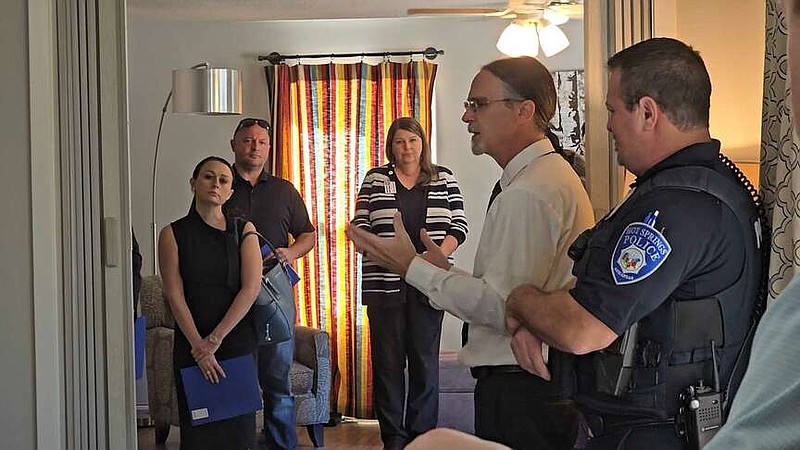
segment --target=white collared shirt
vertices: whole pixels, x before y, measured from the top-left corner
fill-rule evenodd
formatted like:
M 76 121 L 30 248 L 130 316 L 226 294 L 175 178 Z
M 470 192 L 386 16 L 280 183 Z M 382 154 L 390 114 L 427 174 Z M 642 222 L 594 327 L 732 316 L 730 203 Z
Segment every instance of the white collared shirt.
M 529 146 L 513 158 L 504 169 L 500 181 L 502 190 L 488 210 L 475 257 L 473 274 L 454 268 L 443 270 L 418 257 L 413 260 L 406 274 L 406 281 L 428 296 L 432 306 L 449 312 L 470 324 L 468 342 L 460 354 L 460 361 L 468 366 L 517 364 L 509 346 L 511 338 L 505 330 L 505 299 L 514 288 L 522 284 L 531 284 L 544 291 L 567 289 L 573 285 L 572 262 L 566 252 L 577 235 L 594 224 L 593 211 L 586 192 L 574 171 L 560 155 L 554 153 L 550 141 L 543 139 Z

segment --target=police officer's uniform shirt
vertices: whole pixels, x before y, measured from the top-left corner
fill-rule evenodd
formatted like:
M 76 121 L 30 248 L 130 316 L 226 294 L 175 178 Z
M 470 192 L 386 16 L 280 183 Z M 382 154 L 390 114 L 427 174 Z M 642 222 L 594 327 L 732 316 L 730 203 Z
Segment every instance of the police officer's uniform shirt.
M 292 184 L 286 180 L 270 175 L 266 171 L 262 172 L 255 186 L 240 176 L 234 167 L 233 195 L 224 205 L 226 215 L 243 218 L 252 222 L 257 230 L 268 239 L 276 248 L 283 248 L 288 247 L 290 234 L 295 238 L 301 234 L 316 231 L 311 222 L 305 205 L 298 192 Z
M 737 219 L 727 206 L 710 194 L 674 189 L 655 189 L 640 197 L 632 196 L 596 226 L 591 242 L 583 256 L 575 265 L 576 285 L 570 292 L 577 302 L 619 335 L 636 322 L 654 310 L 671 295 L 678 299 L 695 299 L 712 296 L 734 283 L 742 273 L 745 249 Z M 664 169 L 689 165 L 701 165 L 713 167 L 718 165 L 719 141 L 689 146 L 672 155 L 643 174 L 632 187 Z M 652 216 L 657 211 L 657 216 L 651 227 L 643 226 Z M 660 259 L 654 259 L 653 254 L 659 254 Z
M 529 283 L 547 291 L 565 289 L 573 283 L 571 272 L 572 262 L 566 254 L 568 247 L 578 234 L 593 224 L 593 212 L 586 193 L 578 177 L 562 157 L 554 153 L 550 141 L 543 139 L 531 145 L 514 157 L 505 168 L 500 179 L 502 190 L 488 210 L 475 257 L 473 275 L 453 267 L 449 270 L 440 269 L 418 257 L 413 260 L 406 274 L 406 281 L 427 295 L 432 306 L 449 312 L 470 324 L 468 342 L 461 352 L 460 361 L 470 366 L 516 364 L 504 324 L 506 297 L 516 286 Z

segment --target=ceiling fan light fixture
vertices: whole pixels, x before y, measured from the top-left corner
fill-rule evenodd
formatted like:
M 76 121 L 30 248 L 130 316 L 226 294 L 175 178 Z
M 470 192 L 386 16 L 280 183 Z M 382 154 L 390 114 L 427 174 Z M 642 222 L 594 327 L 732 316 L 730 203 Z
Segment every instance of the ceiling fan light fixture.
M 569 17 L 563 14 L 557 12 L 550 9 L 545 9 L 543 13 L 543 17 L 548 23 L 555 25 L 562 25 L 569 21 Z
M 510 57 L 527 56 L 534 57 L 538 55 L 539 40 L 537 33 L 535 24 L 514 21 L 505 28 L 498 40 L 496 46 L 499 51 Z
M 554 24 L 551 24 L 539 29 L 539 42 L 546 57 L 550 57 L 562 51 L 568 47 L 570 43 L 563 31 Z

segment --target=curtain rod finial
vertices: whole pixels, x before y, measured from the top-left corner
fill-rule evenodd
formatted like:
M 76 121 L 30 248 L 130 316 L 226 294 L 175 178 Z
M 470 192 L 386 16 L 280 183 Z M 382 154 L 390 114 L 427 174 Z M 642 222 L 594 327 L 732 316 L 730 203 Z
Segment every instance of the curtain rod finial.
M 438 55 L 443 55 L 445 51 L 441 50 L 437 50 L 436 48 L 432 47 L 427 47 L 424 51 L 423 55 L 426 59 L 430 60 L 434 60 Z
M 284 59 L 282 55 L 280 53 L 276 52 L 272 52 L 265 57 L 259 57 L 259 60 L 265 60 L 271 64 L 274 65 L 280 64 L 283 60 Z

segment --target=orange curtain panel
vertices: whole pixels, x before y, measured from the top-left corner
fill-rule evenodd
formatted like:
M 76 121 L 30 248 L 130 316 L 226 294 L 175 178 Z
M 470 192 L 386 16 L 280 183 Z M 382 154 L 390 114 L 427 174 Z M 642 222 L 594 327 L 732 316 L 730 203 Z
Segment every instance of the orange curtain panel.
M 276 173 L 294 184 L 306 203 L 312 221 L 317 228 L 318 236 L 315 249 L 296 264 L 302 280 L 297 286 L 298 316 L 300 324 L 326 330 L 331 335 L 332 408 L 342 414 L 365 418 L 373 417 L 369 331 L 365 306 L 361 306 L 360 282 L 361 278 L 360 258 L 345 235 L 345 230 L 354 212 L 357 193 L 361 182 L 369 169 L 386 163 L 384 144 L 385 133 L 394 119 L 405 116 L 416 117 L 430 135 L 432 94 L 437 65 L 425 61 L 412 61 L 407 63 L 385 62 L 375 65 L 365 63 L 312 65 L 279 65 L 269 69 L 274 71 L 275 111 L 273 115 L 275 130 L 274 154 Z

